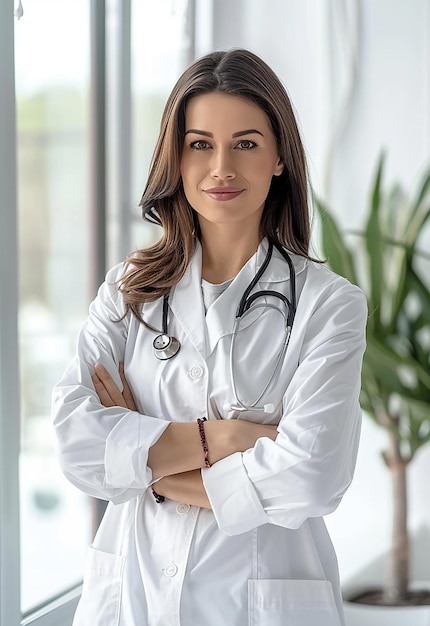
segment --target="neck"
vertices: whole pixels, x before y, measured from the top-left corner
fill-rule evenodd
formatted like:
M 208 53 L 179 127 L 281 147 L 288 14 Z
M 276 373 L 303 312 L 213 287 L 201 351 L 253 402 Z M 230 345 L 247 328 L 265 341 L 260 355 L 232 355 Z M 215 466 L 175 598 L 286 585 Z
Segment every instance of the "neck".
M 201 243 L 202 247 L 202 278 L 214 284 L 218 284 L 235 277 L 246 263 L 255 253 L 262 238 L 259 233 L 255 233 L 251 236 L 247 233 L 234 232 L 230 224 L 229 228 L 223 229 L 210 229 L 210 233 L 206 232 L 202 229 Z

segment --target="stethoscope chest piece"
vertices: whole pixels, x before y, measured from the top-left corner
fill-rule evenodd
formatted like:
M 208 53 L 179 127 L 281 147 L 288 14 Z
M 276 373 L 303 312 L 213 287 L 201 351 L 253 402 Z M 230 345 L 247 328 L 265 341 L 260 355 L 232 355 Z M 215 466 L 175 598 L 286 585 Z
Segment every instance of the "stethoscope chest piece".
M 178 353 L 180 348 L 180 344 L 178 340 L 174 337 L 170 336 L 165 333 L 161 333 L 154 338 L 153 344 L 153 348 L 154 354 L 158 360 L 167 360 L 173 357 Z

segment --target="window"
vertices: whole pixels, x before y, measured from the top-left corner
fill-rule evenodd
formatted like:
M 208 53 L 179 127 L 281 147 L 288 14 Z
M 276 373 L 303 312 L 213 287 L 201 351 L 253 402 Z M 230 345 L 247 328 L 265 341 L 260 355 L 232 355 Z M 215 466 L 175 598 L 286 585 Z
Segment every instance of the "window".
M 129 30 L 119 31 L 119 25 L 124 23 L 124 5 L 116 0 L 111 0 L 108 13 L 110 64 L 108 68 L 108 99 L 111 107 L 108 113 L 111 147 L 108 157 L 109 175 L 109 231 L 110 235 L 108 256 L 110 264 L 120 261 L 133 249 L 150 245 L 160 236 L 159 228 L 143 222 L 138 206 L 144 188 L 152 154 L 158 134 L 162 110 L 168 95 L 182 70 L 193 60 L 194 52 L 195 0 L 135 0 L 131 2 Z M 118 70 L 118 62 L 129 69 L 129 73 L 125 75 Z M 118 19 L 118 13 L 122 13 L 122 19 Z M 123 233 L 119 239 L 118 232 Z
M 90 17 L 88 0 L 62 0 L 60 9 L 57 0 L 39 0 L 24 4 L 25 15 L 15 26 L 15 50 L 17 130 L 19 269 L 19 339 L 21 406 L 20 502 L 21 516 L 21 609 L 26 612 L 80 581 L 87 547 L 91 540 L 91 501 L 66 481 L 59 469 L 55 454 L 50 414 L 51 390 L 73 353 L 78 329 L 86 315 L 90 295 L 91 257 L 89 193 L 89 49 Z
M 132 148 L 133 160 L 133 172 L 132 187 L 135 198 L 139 201 L 143 191 L 152 153 L 158 134 L 162 110 L 169 94 L 182 70 L 191 62 L 194 54 L 193 34 L 194 30 L 194 15 L 193 4 L 184 0 L 177 0 L 162 2 L 143 2 L 136 0 L 132 3 L 133 15 L 131 37 L 131 68 L 133 119 L 134 127 Z M 151 229 L 140 220 L 140 214 L 133 206 L 131 240 L 132 246 L 145 246 L 150 244 L 154 237 L 159 236 L 159 229 L 155 227 Z M 150 29 L 147 25 L 154 21 L 163 28 Z M 159 39 L 162 31 L 163 46 L 159 46 Z M 141 36 L 143 28 L 146 36 Z
M 0 262 L 0 349 L 0 622 L 12 626 L 70 625 L 79 590 L 86 550 L 93 537 L 96 503 L 69 484 L 58 469 L 50 415 L 51 389 L 74 352 L 76 337 L 100 278 L 100 258 L 111 265 L 137 246 L 148 245 L 160 232 L 140 223 L 137 204 L 144 186 L 163 104 L 179 72 L 192 59 L 194 47 L 194 2 L 190 0 L 61 0 L 24 0 L 24 17 L 13 24 L 14 0 L 5 0 L 0 3 L 0 161 Z M 106 164 L 98 184 L 108 181 L 103 191 L 108 199 L 98 218 L 103 230 L 94 230 L 94 147 L 98 139 L 99 163 Z M 101 78 L 98 94 L 103 100 L 106 62 L 106 126 L 96 127 L 94 109 L 94 77 Z M 147 34 L 163 32 L 163 46 L 155 35 L 141 37 L 142 26 Z M 94 41 L 100 36 L 101 56 L 95 54 Z

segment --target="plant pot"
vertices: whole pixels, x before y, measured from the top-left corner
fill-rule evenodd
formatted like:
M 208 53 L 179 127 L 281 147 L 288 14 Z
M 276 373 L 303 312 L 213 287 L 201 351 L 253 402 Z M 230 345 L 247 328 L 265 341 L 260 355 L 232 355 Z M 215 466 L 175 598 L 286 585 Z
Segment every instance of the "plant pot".
M 366 605 L 348 600 L 358 594 L 365 589 L 354 589 L 344 593 L 344 606 L 345 622 L 346 626 L 430 626 L 430 605 L 412 606 L 395 606 L 397 607 L 386 606 Z M 430 583 L 415 583 L 410 586 L 414 589 L 430 589 Z

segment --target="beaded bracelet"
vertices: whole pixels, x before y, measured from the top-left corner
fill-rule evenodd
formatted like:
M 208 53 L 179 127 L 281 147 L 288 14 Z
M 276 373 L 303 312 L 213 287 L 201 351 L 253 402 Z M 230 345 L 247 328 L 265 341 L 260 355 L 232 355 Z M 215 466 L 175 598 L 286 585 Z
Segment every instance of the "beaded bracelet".
M 204 457 L 205 467 L 210 468 L 211 466 L 209 460 L 209 452 L 205 435 L 204 426 L 204 422 L 207 421 L 205 416 L 202 418 L 198 418 L 197 421 L 199 432 L 201 443 L 204 453 Z
M 152 488 L 152 492 L 155 500 L 156 500 L 157 504 L 162 503 L 165 501 L 165 497 L 159 494 Z

